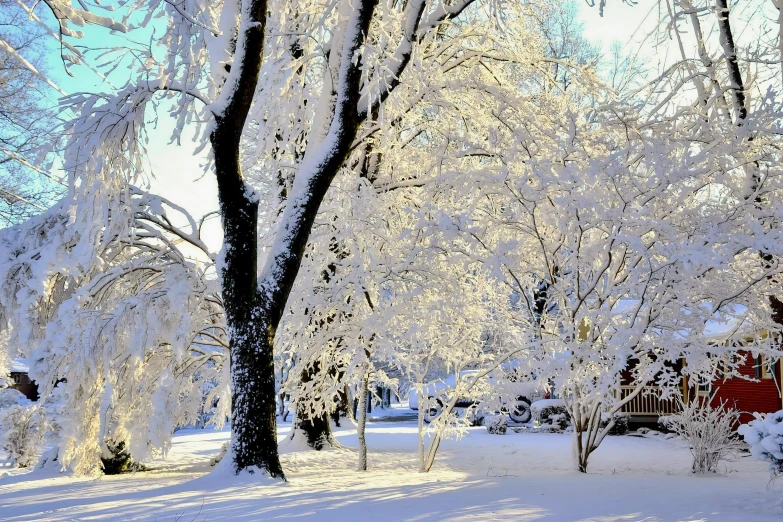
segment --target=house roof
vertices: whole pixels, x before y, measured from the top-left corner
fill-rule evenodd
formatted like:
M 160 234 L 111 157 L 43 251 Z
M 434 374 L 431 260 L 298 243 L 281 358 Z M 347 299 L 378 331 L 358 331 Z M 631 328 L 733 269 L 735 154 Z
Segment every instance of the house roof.
M 22 358 L 13 359 L 9 367 L 9 371 L 15 373 L 29 373 L 29 366 L 27 360 Z
M 748 330 L 750 327 L 745 318 L 747 311 L 747 306 L 736 304 L 725 307 L 725 311 L 717 312 L 706 323 L 702 333 L 707 339 L 714 340 L 723 340 L 740 330 Z M 614 313 L 619 314 L 631 313 L 638 306 L 640 301 L 637 299 L 619 299 L 612 309 Z M 688 314 L 688 310 L 682 309 L 683 313 Z M 687 334 L 682 331 L 682 335 Z

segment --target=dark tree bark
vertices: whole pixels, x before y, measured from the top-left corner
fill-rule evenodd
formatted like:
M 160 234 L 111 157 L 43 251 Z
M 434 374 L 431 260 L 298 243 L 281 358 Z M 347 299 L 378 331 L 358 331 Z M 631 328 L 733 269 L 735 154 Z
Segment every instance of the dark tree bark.
M 306 401 L 297 401 L 296 410 L 296 423 L 293 433 L 295 434 L 297 430 L 301 431 L 305 436 L 308 446 L 316 450 L 320 450 L 327 446 L 336 446 L 338 445 L 332 433 L 329 412 L 316 413 L 311 409 Z M 317 363 L 302 372 L 301 380 L 302 384 L 310 382 L 316 378 L 320 372 L 320 365 Z
M 740 127 L 744 125 L 748 116 L 746 104 L 745 87 L 740 70 L 736 52 L 736 46 L 731 28 L 730 13 L 727 0 L 716 0 L 716 10 L 720 40 L 726 62 L 727 72 L 733 95 L 737 126 Z M 776 295 L 769 295 L 768 299 L 772 312 L 772 318 L 776 325 L 779 333 L 783 328 L 783 302 Z M 748 197 L 752 196 L 760 189 L 761 181 L 758 162 L 749 165 L 751 181 L 751 190 Z M 771 267 L 774 260 L 770 254 L 760 252 L 760 257 L 765 268 Z M 755 202 L 759 207 L 762 203 L 761 195 L 755 195 Z M 748 141 L 753 141 L 753 136 L 748 136 Z
M 716 7 L 720 41 L 726 61 L 728 77 L 732 91 L 736 119 L 739 125 L 742 125 L 747 116 L 744 85 L 736 53 L 736 46 L 731 28 L 729 16 L 730 12 L 727 4 L 727 0 L 716 0 Z
M 352 421 L 356 420 L 353 415 L 348 384 L 345 384 L 339 394 L 337 409 L 332 414 L 332 419 L 335 423 L 339 428 L 341 420 L 346 418 Z
M 338 444 L 333 435 L 329 419 L 330 415 L 326 413 L 314 414 L 309 411 L 306 405 L 299 404 L 297 410 L 296 424 L 296 429 L 301 431 L 305 435 L 307 444 L 312 448 L 319 451 L 325 447 L 336 447 Z
M 241 71 L 235 79 L 230 75 L 225 89 L 231 89 L 223 111 L 215 116 L 214 130 L 210 136 L 214 156 L 220 208 L 224 233 L 225 255 L 221 273 L 224 304 L 231 343 L 232 399 L 232 442 L 235 472 L 255 465 L 275 477 L 285 478 L 277 451 L 274 366 L 271 342 L 274 332 L 269 316 L 264 313 L 257 282 L 257 236 L 258 202 L 244 181 L 240 163 L 240 139 L 253 99 L 263 59 L 266 0 L 254 0 L 250 7 L 251 25 L 237 38 L 243 38 L 245 51 L 238 65 Z
M 347 156 L 360 124 L 357 114 L 362 63 L 352 60 L 367 34 L 377 0 L 361 0 L 352 18 L 356 29 L 355 36 L 345 43 L 343 51 L 350 61 L 341 83 L 344 89 L 335 106 L 333 118 L 340 122 L 331 147 L 311 172 L 299 172 L 310 180 L 307 196 L 294 203 L 296 212 L 285 228 L 286 243 L 275 255 L 265 278 L 259 285 L 257 269 L 257 240 L 258 202 L 249 186 L 245 184 L 241 170 L 239 144 L 256 89 L 263 58 L 267 0 L 252 0 L 249 11 L 250 22 L 237 37 L 244 40 L 243 53 L 235 75 L 230 74 L 224 89 L 229 89 L 223 109 L 215 114 L 214 130 L 210 136 L 214 157 L 220 207 L 224 232 L 224 264 L 220 269 L 227 324 L 231 341 L 232 405 L 232 444 L 235 472 L 255 466 L 275 477 L 284 478 L 277 447 L 275 377 L 273 359 L 273 342 L 289 295 L 297 275 L 314 220 L 327 189 Z

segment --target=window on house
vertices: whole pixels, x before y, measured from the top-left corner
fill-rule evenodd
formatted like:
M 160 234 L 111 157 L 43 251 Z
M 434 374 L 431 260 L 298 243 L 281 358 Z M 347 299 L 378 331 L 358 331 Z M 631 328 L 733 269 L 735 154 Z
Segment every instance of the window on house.
M 760 354 L 754 361 L 755 378 L 760 379 L 770 379 L 773 377 L 771 369 L 767 360 Z
M 712 381 L 703 377 L 699 379 L 697 391 L 697 396 L 709 396 L 711 392 L 712 388 Z
M 763 356 L 760 358 L 762 359 L 762 363 L 761 367 L 762 371 L 762 378 L 771 379 L 773 376 L 773 371 L 771 366 L 769 362 L 769 360 L 763 358 Z

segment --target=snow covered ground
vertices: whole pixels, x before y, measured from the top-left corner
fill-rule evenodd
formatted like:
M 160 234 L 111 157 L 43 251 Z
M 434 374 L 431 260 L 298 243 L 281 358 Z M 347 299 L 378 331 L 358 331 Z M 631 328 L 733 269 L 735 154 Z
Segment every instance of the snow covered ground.
M 287 520 L 307 521 L 490 520 L 519 521 L 548 520 L 577 521 L 783 521 L 783 482 L 768 488 L 769 476 L 764 464 L 745 456 L 724 465 L 724 473 L 707 477 L 689 474 L 690 452 L 676 441 L 628 436 L 607 438 L 592 458 L 590 473 L 584 476 L 571 470 L 569 435 L 540 433 L 487 434 L 484 428 L 472 428 L 467 439 L 443 442 L 432 473 L 416 473 L 416 425 L 398 409 L 393 422 L 375 422 L 367 426 L 371 471 L 356 473 L 356 429 L 338 429 L 337 438 L 347 449 L 317 452 L 282 446 L 284 466 L 290 480 L 286 483 L 271 483 L 265 480 L 210 475 L 208 462 L 228 436 L 228 432 L 188 430 L 177 433 L 168 459 L 153 463 L 150 472 L 99 478 L 77 478 L 19 471 L 7 471 L 0 479 L 0 521 L 137 520 L 184 522 L 235 520 L 258 521 Z M 281 436 L 288 430 L 288 424 L 280 427 Z

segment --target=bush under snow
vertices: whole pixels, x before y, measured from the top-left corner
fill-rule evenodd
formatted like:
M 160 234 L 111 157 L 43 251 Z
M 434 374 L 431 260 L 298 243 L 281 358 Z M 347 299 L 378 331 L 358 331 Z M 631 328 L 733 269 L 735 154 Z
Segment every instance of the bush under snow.
M 44 410 L 41 405 L 33 403 L 16 390 L 3 388 L 0 392 L 0 433 L 0 448 L 6 455 L 5 462 L 16 467 L 28 467 L 34 464 L 43 447 L 47 428 L 47 424 Z
M 534 419 L 538 422 L 541 428 L 550 431 L 565 431 L 572 422 L 564 401 L 560 399 L 546 399 L 534 402 L 531 406 Z
M 770 469 L 774 475 L 783 474 L 783 409 L 774 413 L 766 414 L 753 413 L 756 419 L 739 427 L 738 432 L 750 446 L 750 452 L 757 459 L 769 463 Z
M 734 427 L 739 417 L 739 411 L 733 408 L 727 408 L 724 401 L 717 408 L 711 405 L 714 395 L 708 398 L 693 400 L 686 404 L 680 397 L 679 402 L 680 412 L 667 417 L 661 417 L 659 422 L 688 442 L 693 456 L 692 471 L 696 473 L 716 472 L 718 463 L 722 460 L 727 460 L 736 454 L 741 448 L 741 444 L 735 437 Z
M 609 423 L 611 418 L 614 422 L 612 427 L 607 434 L 612 435 L 623 435 L 627 434 L 629 430 L 630 414 L 623 412 L 616 412 L 610 416 L 606 413 L 603 412 L 600 426 L 603 430 Z
M 487 429 L 488 433 L 493 434 L 506 434 L 507 430 L 508 422 L 508 418 L 504 415 L 498 415 L 494 416 L 489 416 L 485 418 L 485 422 Z

